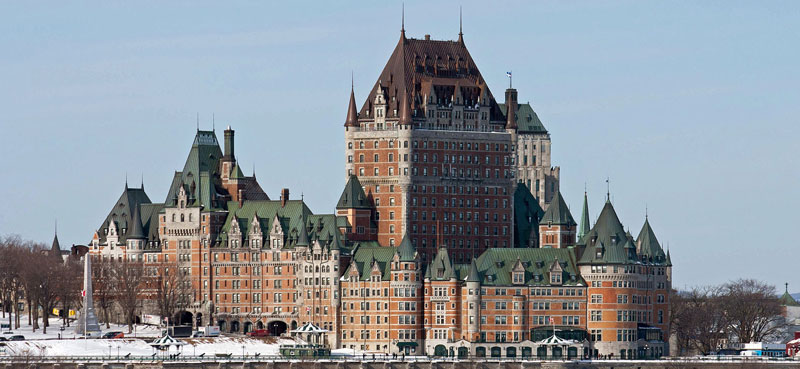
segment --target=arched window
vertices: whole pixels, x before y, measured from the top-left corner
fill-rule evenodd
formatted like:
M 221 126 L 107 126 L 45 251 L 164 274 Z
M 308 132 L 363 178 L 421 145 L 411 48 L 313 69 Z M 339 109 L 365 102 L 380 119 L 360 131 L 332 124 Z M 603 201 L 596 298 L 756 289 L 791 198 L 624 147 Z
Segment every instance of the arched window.
M 184 214 L 181 214 L 180 217 L 180 221 L 183 222 L 184 222 Z

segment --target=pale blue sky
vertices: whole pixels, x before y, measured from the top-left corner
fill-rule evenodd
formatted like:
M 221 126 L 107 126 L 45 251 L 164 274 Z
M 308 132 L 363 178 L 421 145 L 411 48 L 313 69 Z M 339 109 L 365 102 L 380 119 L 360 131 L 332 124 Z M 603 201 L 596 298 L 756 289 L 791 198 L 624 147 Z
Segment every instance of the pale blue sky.
M 173 171 L 180 170 L 190 147 L 199 113 L 201 129 L 210 129 L 213 112 L 220 137 L 222 128 L 230 123 L 237 132 L 237 157 L 249 175 L 254 164 L 261 186 L 275 199 L 281 187 L 289 187 L 294 198 L 302 192 L 315 213 L 332 212 L 344 183 L 343 130 L 352 69 L 355 73 L 355 92 L 360 105 L 399 39 L 400 2 L 207 2 L 187 1 L 42 3 L 0 2 L 0 168 L 4 174 L 0 183 L 0 231 L 50 243 L 56 217 L 62 246 L 88 241 L 122 191 L 126 174 L 135 186 L 143 173 L 150 199 L 162 202 Z M 596 218 L 606 195 L 605 177 L 611 177 L 612 200 L 624 224 L 636 235 L 643 224 L 646 204 L 658 239 L 672 250 L 675 286 L 715 283 L 748 276 L 799 291 L 795 234 L 800 206 L 798 155 L 800 87 L 800 3 L 793 1 L 751 2 L 730 1 L 678 2 L 621 1 L 507 2 L 464 1 L 459 3 L 406 1 L 406 27 L 409 37 L 457 38 L 459 4 L 463 5 L 465 42 L 496 97 L 502 99 L 507 70 L 512 70 L 521 100 L 531 102 L 553 137 L 553 164 L 561 166 L 561 187 L 575 217 L 579 216 L 584 184 L 588 185 L 591 218 Z

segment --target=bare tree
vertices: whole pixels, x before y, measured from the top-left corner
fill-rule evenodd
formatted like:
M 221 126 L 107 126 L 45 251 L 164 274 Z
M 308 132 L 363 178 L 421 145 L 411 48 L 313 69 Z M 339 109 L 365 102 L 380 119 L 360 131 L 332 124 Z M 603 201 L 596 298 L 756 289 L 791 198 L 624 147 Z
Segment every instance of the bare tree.
M 170 317 L 170 320 L 179 311 L 187 308 L 193 299 L 193 290 L 190 280 L 187 275 L 178 268 L 176 263 L 164 263 L 150 267 L 150 273 L 151 289 L 159 310 L 159 314 L 163 317 Z
M 672 303 L 673 314 L 675 321 L 675 328 L 679 341 L 679 345 L 683 345 L 682 349 L 687 350 L 692 348 L 703 354 L 708 354 L 720 348 L 727 339 L 726 333 L 729 323 L 727 315 L 722 304 L 721 288 L 717 287 L 696 287 L 689 291 L 676 294 Z
M 17 300 L 20 296 L 21 285 L 19 256 L 20 252 L 19 246 L 21 242 L 18 236 L 7 236 L 0 239 L 0 303 L 3 307 L 3 318 L 8 312 L 9 326 L 12 326 L 12 316 L 17 308 Z M 13 320 L 18 322 L 18 318 Z
M 122 261 L 115 263 L 113 267 L 114 273 L 115 285 L 117 293 L 117 297 L 116 301 L 123 313 L 125 321 L 128 326 L 128 333 L 132 332 L 135 321 L 137 308 L 141 297 L 145 279 L 143 263 L 124 259 Z
M 103 321 L 106 325 L 106 329 L 110 328 L 110 311 L 117 295 L 116 290 L 113 266 L 111 262 L 107 260 L 102 260 L 98 259 L 97 262 L 93 262 L 92 267 L 92 281 L 93 297 L 95 306 L 101 310 Z
M 774 286 L 752 279 L 740 279 L 726 283 L 722 287 L 722 305 L 730 320 L 729 325 L 729 330 L 740 343 L 755 342 L 761 342 L 766 338 L 781 331 L 783 324 L 781 305 Z
M 41 307 L 43 333 L 45 333 L 49 323 L 49 313 L 56 306 L 59 289 L 59 274 L 61 265 L 58 260 L 50 256 L 41 245 L 34 245 L 34 247 L 26 252 L 26 260 L 22 275 L 24 280 L 26 296 L 30 302 L 31 310 L 30 312 L 33 316 L 33 330 L 38 329 L 37 318 Z
M 65 262 L 60 265 L 58 284 L 58 299 L 63 310 L 62 319 L 63 325 L 69 326 L 69 311 L 80 304 L 80 292 L 82 288 L 82 269 L 78 258 L 69 257 Z

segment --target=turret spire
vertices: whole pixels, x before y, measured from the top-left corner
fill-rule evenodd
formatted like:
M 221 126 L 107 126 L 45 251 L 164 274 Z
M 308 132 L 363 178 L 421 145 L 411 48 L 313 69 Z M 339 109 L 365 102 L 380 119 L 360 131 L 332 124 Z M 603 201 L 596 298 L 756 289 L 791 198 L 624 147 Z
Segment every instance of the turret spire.
M 406 39 L 404 25 L 404 3 L 402 3 L 401 14 L 401 37 L 404 41 Z
M 588 196 L 585 190 L 584 197 L 583 206 L 578 237 L 579 241 L 581 239 L 589 232 L 590 228 L 588 210 Z
M 345 125 L 349 127 L 358 127 L 358 115 L 354 93 L 353 77 L 351 73 L 351 93 Z
M 462 8 L 460 5 L 459 10 L 459 33 L 458 42 L 463 44 L 463 21 L 462 12 Z

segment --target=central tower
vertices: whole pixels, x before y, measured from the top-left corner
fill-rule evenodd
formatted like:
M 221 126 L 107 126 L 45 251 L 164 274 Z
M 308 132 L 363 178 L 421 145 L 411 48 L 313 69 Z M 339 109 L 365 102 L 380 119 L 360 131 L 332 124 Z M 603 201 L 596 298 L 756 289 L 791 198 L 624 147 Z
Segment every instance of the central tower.
M 406 231 L 423 260 L 430 260 L 440 246 L 446 248 L 454 262 L 467 262 L 489 247 L 509 247 L 513 244 L 511 195 L 514 187 L 514 167 L 515 126 L 510 126 L 465 46 L 462 35 L 455 41 L 431 40 L 429 34 L 422 39 L 407 38 L 403 29 L 397 45 L 361 108 L 357 110 L 352 90 L 345 125 L 346 153 L 346 177 L 357 176 L 372 207 L 372 219 L 377 226 L 377 239 L 384 246 L 398 245 Z

